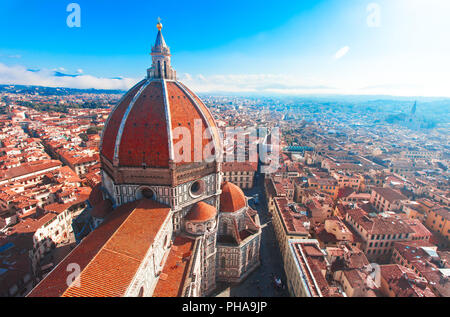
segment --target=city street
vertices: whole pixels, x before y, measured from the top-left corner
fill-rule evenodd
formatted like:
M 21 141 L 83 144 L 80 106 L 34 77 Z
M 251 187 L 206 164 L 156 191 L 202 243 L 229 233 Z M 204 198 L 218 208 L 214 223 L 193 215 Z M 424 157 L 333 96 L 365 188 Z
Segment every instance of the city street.
M 260 252 L 261 265 L 252 273 L 239 285 L 218 285 L 218 291 L 215 296 L 220 297 L 279 297 L 288 296 L 287 290 L 276 287 L 274 281 L 274 275 L 282 280 L 283 285 L 287 284 L 283 268 L 282 260 L 269 214 L 266 207 L 265 197 L 264 192 L 263 175 L 257 174 L 255 181 L 255 186 L 251 190 L 243 190 L 247 197 L 252 197 L 257 193 L 259 196 L 259 204 L 255 205 L 252 198 L 249 203 L 252 208 L 257 210 L 260 220 L 262 228 L 262 232 Z

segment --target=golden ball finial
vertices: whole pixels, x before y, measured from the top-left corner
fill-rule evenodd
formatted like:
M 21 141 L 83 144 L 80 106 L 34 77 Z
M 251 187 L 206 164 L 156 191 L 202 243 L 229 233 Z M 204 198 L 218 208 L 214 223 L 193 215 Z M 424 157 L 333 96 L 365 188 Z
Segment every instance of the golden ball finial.
M 159 31 L 161 31 L 161 30 L 163 26 L 161 23 L 161 21 L 160 17 L 157 18 L 158 22 L 156 26 Z

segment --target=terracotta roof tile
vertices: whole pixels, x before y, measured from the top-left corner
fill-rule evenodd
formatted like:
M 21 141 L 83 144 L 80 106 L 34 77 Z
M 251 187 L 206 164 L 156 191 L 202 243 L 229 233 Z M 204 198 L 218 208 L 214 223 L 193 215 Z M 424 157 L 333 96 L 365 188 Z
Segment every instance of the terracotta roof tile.
M 119 165 L 124 166 L 141 167 L 144 162 L 147 167 L 169 167 L 169 142 L 168 138 L 166 109 L 161 81 L 156 80 L 151 82 L 139 95 L 129 113 L 124 126 L 119 146 Z M 197 145 L 194 141 L 194 128 L 196 120 L 200 121 L 202 135 L 208 127 L 212 127 L 215 143 L 220 145 L 220 141 L 214 120 L 205 105 L 191 92 L 194 102 L 187 93 L 182 89 L 182 85 L 176 82 L 166 81 L 168 106 L 172 128 L 183 127 L 190 131 L 192 139 L 189 160 L 178 162 L 178 164 L 190 163 L 195 160 L 194 155 L 194 149 Z M 102 141 L 101 152 L 106 158 L 112 162 L 119 128 L 128 106 L 143 84 L 140 84 L 129 92 L 116 109 L 111 113 L 110 118 L 104 130 L 104 136 Z M 211 143 L 212 138 L 206 138 L 202 137 L 203 150 Z
M 217 212 L 216 208 L 206 203 L 201 201 L 201 202 L 196 203 L 191 209 L 185 218 L 186 220 L 195 221 L 206 221 L 216 216 Z
M 122 296 L 129 285 L 154 238 L 169 214 L 170 208 L 152 200 L 144 199 L 120 206 L 106 219 L 104 223 L 91 233 L 43 280 L 32 291 L 29 296 L 34 297 L 51 296 Z M 77 263 L 81 269 L 81 287 L 67 287 L 66 280 L 70 273 L 65 270 L 70 263 Z
M 246 206 L 246 199 L 244 194 L 242 190 L 236 185 L 230 182 L 224 182 L 222 185 L 222 193 L 220 196 L 220 212 L 234 212 Z
M 133 88 L 126 94 L 121 102 L 117 106 L 114 111 L 111 112 L 108 123 L 105 127 L 103 133 L 103 138 L 102 143 L 101 152 L 108 160 L 113 161 L 114 150 L 117 133 L 122 120 L 124 114 L 129 104 L 137 92 L 142 86 L 145 82 L 143 79 L 137 86 Z
M 142 166 L 143 162 L 148 167 L 168 167 L 169 151 L 166 119 L 163 92 L 161 82 L 156 81 L 149 84 L 141 93 L 140 97 L 136 100 L 134 105 L 128 116 L 122 135 L 119 147 L 119 164 L 122 166 Z
M 188 273 L 189 263 L 192 259 L 190 257 L 194 247 L 195 240 L 181 236 L 175 237 L 175 239 L 158 282 L 153 293 L 153 297 L 181 297 L 184 284 Z

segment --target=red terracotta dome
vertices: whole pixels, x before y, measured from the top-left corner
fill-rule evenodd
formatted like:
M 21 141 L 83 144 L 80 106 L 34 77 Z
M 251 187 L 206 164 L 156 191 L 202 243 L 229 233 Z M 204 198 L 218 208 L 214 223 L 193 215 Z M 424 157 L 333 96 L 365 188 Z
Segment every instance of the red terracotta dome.
M 220 208 L 221 212 L 234 212 L 246 206 L 246 199 L 244 194 L 242 190 L 236 185 L 230 182 L 224 182 L 222 185 L 222 192 L 220 196 Z
M 171 161 L 175 161 L 175 165 L 189 163 L 194 161 L 194 144 L 194 126 L 196 122 L 200 126 L 202 135 L 208 127 L 212 133 L 212 138 L 202 140 L 202 149 L 214 139 L 214 150 L 210 151 L 214 154 L 216 150 L 220 149 L 218 131 L 214 120 L 208 109 L 196 95 L 181 83 L 176 80 L 176 74 L 170 65 L 170 52 L 159 29 L 155 45 L 152 50 L 153 62 L 152 66 L 148 71 L 148 76 L 129 90 L 112 111 L 105 125 L 100 150 L 102 158 L 107 160 L 115 166 L 168 168 Z M 191 140 L 190 159 L 176 160 L 185 153 L 175 154 L 174 144 L 183 138 L 181 136 L 173 137 L 173 128 L 184 127 L 190 131 Z
M 197 202 L 191 209 L 185 218 L 186 220 L 193 221 L 206 221 L 211 219 L 215 217 L 217 213 L 217 211 L 215 207 L 208 204 L 204 202 Z

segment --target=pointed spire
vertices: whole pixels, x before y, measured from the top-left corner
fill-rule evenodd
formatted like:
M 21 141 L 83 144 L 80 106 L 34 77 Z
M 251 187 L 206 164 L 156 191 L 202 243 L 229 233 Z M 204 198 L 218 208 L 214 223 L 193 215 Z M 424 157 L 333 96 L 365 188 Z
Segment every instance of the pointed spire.
M 167 47 L 166 42 L 165 44 L 164 38 L 162 34 L 161 30 L 163 26 L 161 22 L 160 22 L 161 20 L 158 16 L 158 22 L 156 26 L 158 30 L 158 31 L 154 47 L 154 49 L 158 48 Z
M 171 56 L 169 47 L 166 44 L 163 36 L 161 31 L 163 26 L 159 17 L 158 18 L 158 22 L 156 26 L 158 30 L 157 36 L 156 37 L 155 44 L 152 48 L 151 52 L 152 58 L 152 67 L 147 70 L 148 78 L 160 78 L 176 80 L 176 73 L 173 69 L 170 64 L 170 58 Z
M 414 115 L 416 112 L 417 106 L 417 102 L 416 100 L 411 110 L 411 114 Z
M 159 17 L 156 19 L 158 20 L 157 29 L 160 31 L 162 29 L 161 18 Z

